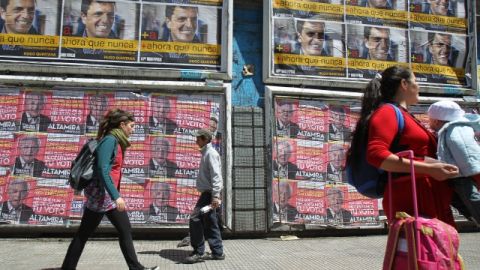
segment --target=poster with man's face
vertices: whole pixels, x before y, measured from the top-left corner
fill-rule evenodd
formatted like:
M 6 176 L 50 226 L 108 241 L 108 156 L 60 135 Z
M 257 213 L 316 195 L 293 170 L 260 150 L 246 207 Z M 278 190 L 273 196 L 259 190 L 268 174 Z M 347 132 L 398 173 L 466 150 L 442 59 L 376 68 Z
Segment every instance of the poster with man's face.
M 383 26 L 390 26 L 402 28 L 406 28 L 408 23 L 407 0 L 351 0 L 347 1 L 346 10 L 346 18 L 348 23 L 355 24 L 363 24 Z
M 410 24 L 413 29 L 418 29 L 453 32 L 462 34 L 466 34 L 467 26 L 467 4 L 465 0 L 412 0 L 409 5 L 410 13 Z
M 61 57 L 65 59 L 82 59 L 95 60 L 103 62 L 134 62 L 137 60 L 138 45 L 138 16 L 139 4 L 132 1 L 124 1 L 120 0 L 110 1 L 100 1 L 100 2 L 88 0 L 77 1 L 71 0 L 65 0 L 64 8 L 62 49 L 61 50 Z
M 215 69 L 219 67 L 221 58 L 221 31 L 220 27 L 221 23 L 221 10 L 219 7 L 205 6 L 198 6 L 175 4 L 177 5 L 167 4 L 143 4 L 142 21 L 140 62 L 190 67 L 199 66 Z
M 410 31 L 411 63 L 411 67 L 419 82 L 436 83 L 458 85 L 465 85 L 465 70 L 466 48 L 466 35 L 455 34 L 444 32 L 422 31 Z
M 0 11 L 0 58 L 5 57 L 38 58 L 54 58 L 58 57 L 59 36 L 60 20 L 59 7 L 62 1 L 56 0 L 5 0 L 1 2 Z

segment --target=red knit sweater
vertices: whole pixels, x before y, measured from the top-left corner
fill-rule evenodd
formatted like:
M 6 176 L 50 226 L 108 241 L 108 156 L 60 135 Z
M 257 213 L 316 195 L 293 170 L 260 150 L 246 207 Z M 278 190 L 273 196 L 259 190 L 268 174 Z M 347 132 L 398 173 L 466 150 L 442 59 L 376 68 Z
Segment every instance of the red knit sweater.
M 432 218 L 437 218 L 445 222 L 455 226 L 450 206 L 453 191 L 448 185 L 448 181 L 437 181 L 426 175 L 416 174 L 417 184 L 417 193 L 419 214 L 425 216 Z M 370 120 L 368 144 L 367 149 L 367 161 L 378 168 L 382 163 L 391 153 L 389 149 L 392 142 L 398 130 L 398 126 L 394 109 L 389 106 L 383 106 L 374 112 Z M 413 150 L 416 160 L 423 160 L 425 156 L 435 157 L 437 145 L 435 136 L 419 123 L 405 110 L 401 108 L 405 121 L 405 126 L 399 141 L 399 148 Z M 406 175 L 394 179 L 393 184 L 392 209 L 390 209 L 389 202 L 391 195 L 386 187 L 383 205 L 387 218 L 398 211 L 403 211 L 413 215 L 413 198 L 412 196 L 410 176 Z

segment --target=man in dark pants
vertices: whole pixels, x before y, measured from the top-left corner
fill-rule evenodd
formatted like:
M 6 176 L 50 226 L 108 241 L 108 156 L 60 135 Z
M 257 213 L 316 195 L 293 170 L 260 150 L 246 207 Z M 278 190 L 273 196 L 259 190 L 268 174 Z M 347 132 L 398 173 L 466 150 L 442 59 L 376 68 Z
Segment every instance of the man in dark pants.
M 213 147 L 211 143 L 212 137 L 212 133 L 207 129 L 200 129 L 196 135 L 196 143 L 201 149 L 202 154 L 197 182 L 197 189 L 201 194 L 192 213 L 189 226 L 190 230 L 191 244 L 193 248 L 192 254 L 185 259 L 184 263 L 190 264 L 204 261 L 204 259 L 221 260 L 225 259 L 225 255 L 223 252 L 223 246 L 220 229 L 218 223 L 218 218 L 217 211 L 221 204 L 220 195 L 223 188 L 223 182 L 221 170 L 221 160 L 219 154 Z M 205 237 L 208 242 L 212 254 L 207 258 L 205 255 Z M 199 209 L 210 205 L 213 210 L 203 213 Z

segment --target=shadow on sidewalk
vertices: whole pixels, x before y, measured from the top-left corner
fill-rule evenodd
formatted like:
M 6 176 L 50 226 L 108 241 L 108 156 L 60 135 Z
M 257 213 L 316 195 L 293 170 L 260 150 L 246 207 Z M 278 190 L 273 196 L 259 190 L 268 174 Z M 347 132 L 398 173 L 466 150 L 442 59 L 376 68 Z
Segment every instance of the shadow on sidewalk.
M 177 263 L 182 263 L 186 257 L 190 255 L 191 251 L 191 250 L 168 249 L 162 249 L 164 250 L 156 251 L 144 251 L 138 252 L 139 254 L 154 255 L 158 255 L 164 258 Z

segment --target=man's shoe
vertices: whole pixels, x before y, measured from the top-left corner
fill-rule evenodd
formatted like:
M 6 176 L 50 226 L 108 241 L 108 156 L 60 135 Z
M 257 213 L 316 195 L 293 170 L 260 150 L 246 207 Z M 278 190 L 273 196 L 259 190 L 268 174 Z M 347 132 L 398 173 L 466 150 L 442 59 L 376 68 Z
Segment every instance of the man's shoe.
M 224 253 L 219 255 L 217 254 L 211 254 L 210 259 L 213 260 L 223 260 L 225 259 L 225 255 Z
M 152 267 L 145 267 L 144 270 L 160 270 L 160 267 L 159 266 L 156 266 Z
M 192 264 L 200 262 L 204 262 L 204 255 L 200 255 L 196 253 L 195 253 L 185 258 L 184 263 L 187 264 Z

